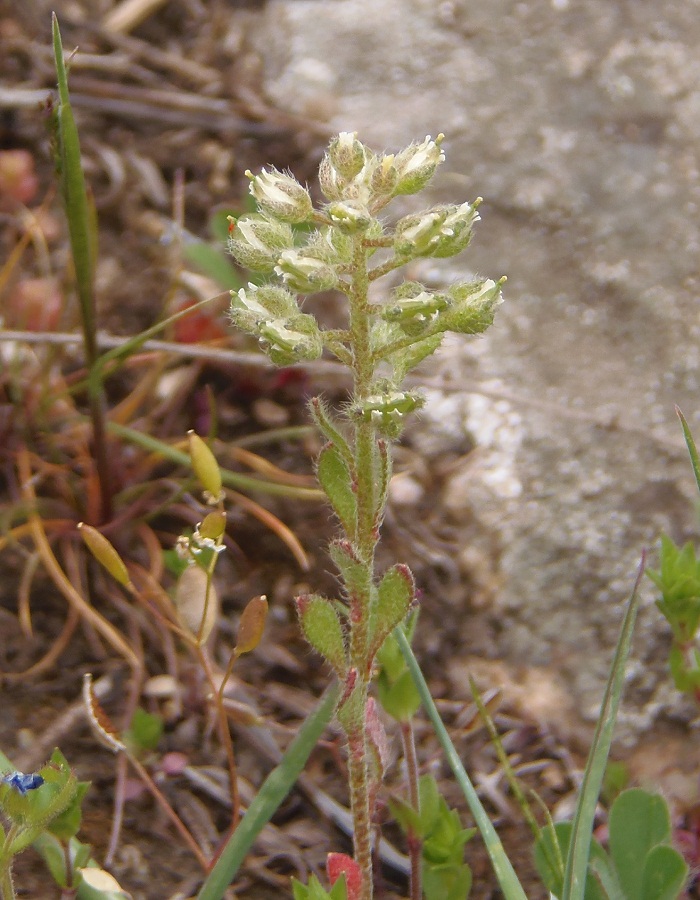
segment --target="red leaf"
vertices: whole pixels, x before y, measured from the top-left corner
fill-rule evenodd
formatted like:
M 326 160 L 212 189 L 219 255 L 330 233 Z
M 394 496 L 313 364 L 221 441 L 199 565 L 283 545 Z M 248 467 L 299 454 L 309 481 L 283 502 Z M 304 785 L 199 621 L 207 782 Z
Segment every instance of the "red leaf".
M 356 861 L 346 854 L 340 853 L 329 853 L 327 857 L 327 872 L 331 887 L 344 872 L 346 881 L 347 900 L 360 900 L 362 883 L 362 873 L 360 868 Z

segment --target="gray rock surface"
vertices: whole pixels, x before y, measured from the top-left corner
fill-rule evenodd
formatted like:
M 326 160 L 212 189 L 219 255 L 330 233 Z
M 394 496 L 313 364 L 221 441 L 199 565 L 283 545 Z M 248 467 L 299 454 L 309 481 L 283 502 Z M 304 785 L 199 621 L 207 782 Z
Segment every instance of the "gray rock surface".
M 425 280 L 464 277 L 466 267 L 492 277 L 508 274 L 506 300 L 495 327 L 482 340 L 453 340 L 426 370 L 430 400 L 412 443 L 428 463 L 447 452 L 452 463 L 427 490 L 439 490 L 442 510 L 457 542 L 453 560 L 459 575 L 449 603 L 460 618 L 482 583 L 481 615 L 501 624 L 496 646 L 465 638 L 464 654 L 499 654 L 512 665 L 551 667 L 584 719 L 595 715 L 626 599 L 644 546 L 654 546 L 661 528 L 682 539 L 694 531 L 694 486 L 672 406 L 678 402 L 698 432 L 698 305 L 700 82 L 700 2 L 691 0 L 655 3 L 588 0 L 449 2 L 426 0 L 271 0 L 250 21 L 250 38 L 263 60 L 264 91 L 279 106 L 326 121 L 331 130 L 355 130 L 370 146 L 395 150 L 427 133 L 445 132 L 447 160 L 432 189 L 432 202 L 486 197 L 472 249 L 448 265 L 419 273 Z M 684 709 L 665 677 L 666 634 L 647 586 L 621 732 L 629 737 Z M 415 471 L 396 499 L 414 503 L 421 492 L 421 475 Z

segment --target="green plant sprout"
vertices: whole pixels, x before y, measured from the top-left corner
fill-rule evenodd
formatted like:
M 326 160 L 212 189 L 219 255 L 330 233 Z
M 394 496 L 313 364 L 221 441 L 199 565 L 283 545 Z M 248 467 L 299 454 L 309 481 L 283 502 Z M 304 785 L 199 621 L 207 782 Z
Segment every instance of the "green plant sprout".
M 676 900 L 687 878 L 688 867 L 680 853 L 671 846 L 671 825 L 667 805 L 662 797 L 640 789 L 629 789 L 621 793 L 614 802 L 609 813 L 609 853 L 595 839 L 591 843 L 589 869 L 585 885 L 584 900 Z M 564 871 L 562 866 L 553 865 L 551 861 L 565 859 L 571 843 L 572 823 L 562 822 L 549 829 L 543 829 L 535 848 L 536 865 L 545 885 L 554 896 L 562 896 Z
M 91 851 L 88 845 L 80 843 L 76 838 L 81 822 L 81 803 L 90 783 L 78 781 L 59 749 L 55 750 L 48 763 L 35 773 L 25 774 L 14 771 L 5 772 L 0 778 L 0 859 L 0 900 L 14 900 L 15 894 L 12 876 L 13 858 L 31 845 L 42 855 L 54 880 L 62 889 L 76 893 L 85 900 L 90 896 L 91 884 L 98 872 L 107 879 L 111 879 L 112 892 L 91 895 L 114 900 L 119 896 L 126 897 L 120 890 L 119 885 L 106 873 L 96 869 L 90 859 Z M 4 769 L 7 761 L 3 758 L 0 763 Z
M 391 228 L 381 215 L 394 198 L 418 193 L 425 188 L 444 159 L 442 135 L 409 146 L 397 154 L 375 154 L 351 133 L 342 133 L 331 142 L 319 168 L 320 188 L 328 203 L 315 210 L 309 192 L 290 175 L 266 169 L 256 176 L 249 172 L 250 191 L 260 210 L 231 222 L 230 250 L 239 264 L 270 279 L 232 293 L 232 323 L 257 338 L 272 362 L 280 366 L 318 359 L 326 351 L 350 369 L 353 387 L 348 405 L 334 414 L 320 397 L 310 403 L 312 418 L 326 440 L 317 462 L 317 476 L 343 532 L 328 548 L 342 580 L 342 601 L 313 594 L 296 598 L 300 626 L 310 644 L 327 660 L 343 686 L 336 714 L 347 738 L 349 787 L 354 827 L 354 861 L 360 873 L 355 900 L 370 900 L 373 894 L 372 853 L 372 803 L 383 776 L 385 735 L 368 697 L 377 655 L 393 630 L 402 623 L 415 603 L 414 579 L 407 565 L 397 564 L 380 576 L 376 570 L 375 555 L 391 477 L 391 442 L 399 438 L 407 415 L 423 405 L 421 394 L 404 388 L 405 375 L 438 349 L 445 333 L 480 334 L 490 326 L 501 299 L 502 280 L 478 279 L 455 284 L 436 292 L 413 280 L 394 288 L 387 302 L 375 302 L 369 291 L 377 280 L 418 259 L 452 257 L 468 247 L 480 202 L 436 206 L 423 212 L 405 215 Z M 302 312 L 297 297 L 331 290 L 340 291 L 347 300 L 347 323 L 344 329 L 323 330 L 312 315 Z
M 647 575 L 661 592 L 661 596 L 657 601 L 657 606 L 671 628 L 672 634 L 672 645 L 669 655 L 670 670 L 677 689 L 692 696 L 696 702 L 700 702 L 700 653 L 697 647 L 697 633 L 700 622 L 700 564 L 693 545 L 689 540 L 681 548 L 665 533 L 661 538 L 658 570 L 648 568 Z M 694 439 L 683 413 L 676 406 L 697 485 L 700 491 L 700 460 Z

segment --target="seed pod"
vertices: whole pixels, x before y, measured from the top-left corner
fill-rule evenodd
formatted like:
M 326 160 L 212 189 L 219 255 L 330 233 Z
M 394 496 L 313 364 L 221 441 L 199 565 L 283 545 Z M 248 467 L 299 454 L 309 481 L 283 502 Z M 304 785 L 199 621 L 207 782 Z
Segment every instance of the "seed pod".
M 189 452 L 195 474 L 206 492 L 217 502 L 220 498 L 222 485 L 220 469 L 211 450 L 201 437 L 191 430 L 188 434 Z
M 109 540 L 96 529 L 80 521 L 77 527 L 84 542 L 94 557 L 112 576 L 117 582 L 127 588 L 131 583 L 126 566 L 122 559 Z
M 174 600 L 180 621 L 183 627 L 201 644 L 206 642 L 217 620 L 219 613 L 219 601 L 217 592 L 207 573 L 197 565 L 191 565 L 182 573 L 177 584 Z

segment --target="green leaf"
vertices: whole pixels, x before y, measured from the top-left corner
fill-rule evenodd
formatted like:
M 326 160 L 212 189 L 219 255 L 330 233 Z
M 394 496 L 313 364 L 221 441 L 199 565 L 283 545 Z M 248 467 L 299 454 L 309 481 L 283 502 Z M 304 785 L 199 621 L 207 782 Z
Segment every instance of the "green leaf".
M 67 888 L 66 858 L 64 847 L 57 837 L 47 832 L 43 832 L 36 839 L 33 844 L 34 849 L 39 853 L 47 867 L 54 881 L 62 888 Z
M 686 443 L 690 457 L 698 489 L 700 490 L 700 460 L 695 442 L 687 422 L 683 414 L 678 406 L 675 406 L 676 412 L 681 422 L 682 427 Z
M 625 667 L 629 653 L 639 603 L 638 589 L 645 568 L 643 560 L 630 598 L 618 641 L 582 782 L 572 830 L 570 851 L 567 855 L 563 887 L 559 900 L 583 900 L 585 887 L 595 812 L 605 771 L 618 709 L 624 685 Z
M 62 192 L 68 224 L 88 363 L 91 367 L 97 356 L 94 290 L 94 273 L 96 253 L 96 234 L 94 212 L 89 201 L 81 161 L 79 138 L 71 106 L 60 32 L 57 19 L 54 13 L 53 18 L 53 44 L 59 99 L 56 118 L 57 126 L 58 160 Z
M 534 849 L 534 858 L 537 870 L 546 888 L 557 897 L 562 897 L 563 888 L 564 872 L 556 870 L 553 866 L 552 861 L 558 858 L 566 859 L 569 852 L 573 826 L 571 822 L 565 822 L 554 825 L 554 835 L 551 829 L 543 829 Z M 587 900 L 607 900 L 606 896 L 591 872 L 586 872 L 585 891 L 581 896 Z M 607 855 L 602 847 L 597 841 L 592 840 L 590 850 L 590 860 L 600 861 L 604 865 L 609 864 Z M 552 843 L 556 839 L 558 848 Z
M 431 865 L 424 865 L 423 874 L 423 891 L 425 900 L 466 900 L 471 889 L 472 881 L 472 873 L 470 867 L 466 864 L 457 865 L 451 864 Z
M 164 723 L 160 715 L 150 713 L 138 706 L 134 712 L 130 726 L 123 736 L 123 740 L 132 751 L 137 755 L 144 752 L 155 750 L 163 733 Z
M 589 862 L 589 871 L 595 879 L 595 883 L 602 893 L 606 900 L 628 900 L 620 884 L 617 872 L 612 861 L 607 855 L 603 857 L 592 856 Z M 588 900 L 590 889 L 587 884 L 585 899 Z
M 333 714 L 340 694 L 337 683 L 329 689 L 302 725 L 278 766 L 270 773 L 250 804 L 246 813 L 220 853 L 215 864 L 208 874 L 196 900 L 220 900 L 235 877 L 250 848 L 263 828 L 267 824 L 293 787 L 307 760 Z
M 309 404 L 309 411 L 316 426 L 328 442 L 332 444 L 345 462 L 350 470 L 353 465 L 353 457 L 351 449 L 345 437 L 334 420 L 326 403 L 321 397 L 314 397 Z
M 644 871 L 643 862 L 650 850 L 654 847 L 667 841 L 670 836 L 670 820 L 665 801 L 660 796 L 652 794 L 640 789 L 631 789 L 621 793 L 610 810 L 609 823 L 609 837 L 610 854 L 617 870 L 623 890 L 630 900 L 642 897 Z
M 642 875 L 642 884 L 640 900 L 676 900 L 683 889 L 688 873 L 688 867 L 680 853 L 670 846 L 661 845 L 652 849 L 647 855 Z
M 302 630 L 307 640 L 316 651 L 320 653 L 333 668 L 341 679 L 345 677 L 348 665 L 344 633 L 337 610 L 328 599 L 319 595 L 313 594 L 301 596 L 296 599 L 297 612 Z
M 375 599 L 370 611 L 370 651 L 372 655 L 379 650 L 393 629 L 404 621 L 415 597 L 415 584 L 410 569 L 405 564 L 396 564 L 385 573 L 378 586 Z
M 397 824 L 406 835 L 414 835 L 418 837 L 422 837 L 422 824 L 418 813 L 409 802 L 401 798 L 390 797 L 388 802 L 391 813 Z
M 488 814 L 485 810 L 443 723 L 417 660 L 411 648 L 409 640 L 401 627 L 394 630 L 394 635 L 403 655 L 421 699 L 424 708 L 434 728 L 439 741 L 483 838 L 497 879 L 505 900 L 528 900 Z
M 303 884 L 293 877 L 292 882 L 292 887 L 294 900 L 347 900 L 347 896 L 345 876 L 343 873 L 336 881 L 328 893 L 315 875 L 311 875 L 307 886 Z
M 393 368 L 393 379 L 398 384 L 402 383 L 408 372 L 434 353 L 439 348 L 444 336 L 444 332 L 438 332 L 415 342 L 408 347 L 392 353 L 389 360 Z
M 365 585 L 369 578 L 366 566 L 361 563 L 352 544 L 346 540 L 334 540 L 329 546 L 329 554 L 340 572 L 348 599 L 359 596 L 365 591 Z
M 220 248 L 203 241 L 183 241 L 182 250 L 184 259 L 192 264 L 200 271 L 216 282 L 223 289 L 236 290 L 246 285 L 237 270 Z
M 76 836 L 81 826 L 82 818 L 82 801 L 90 786 L 90 782 L 77 782 L 75 793 L 71 800 L 69 805 L 54 819 L 49 823 L 49 831 L 59 839 L 65 842 Z
M 379 702 L 388 714 L 400 722 L 407 722 L 414 716 L 421 704 L 421 700 L 410 674 L 407 669 L 394 682 L 390 682 L 381 672 L 377 678 L 377 691 Z
M 351 539 L 355 538 L 357 527 L 357 501 L 354 486 L 354 479 L 338 448 L 333 444 L 327 444 L 320 453 L 317 464 L 317 477 L 346 533 Z

